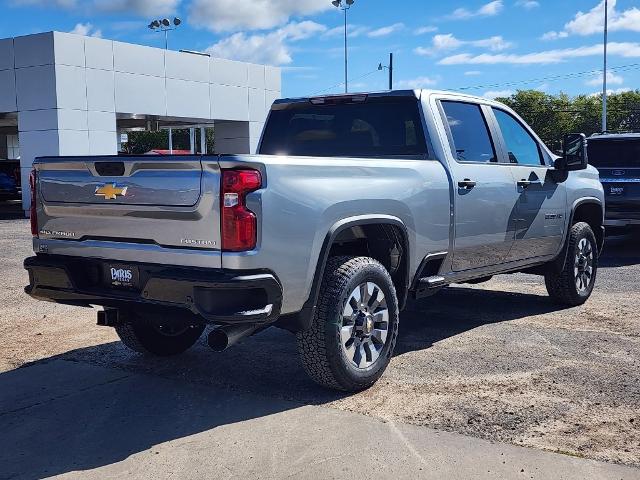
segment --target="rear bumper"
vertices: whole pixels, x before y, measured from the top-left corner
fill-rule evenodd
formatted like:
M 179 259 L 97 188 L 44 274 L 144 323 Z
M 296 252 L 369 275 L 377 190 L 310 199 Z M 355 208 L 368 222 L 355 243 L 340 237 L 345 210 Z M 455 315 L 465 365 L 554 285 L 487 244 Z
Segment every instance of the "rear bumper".
M 117 289 L 104 284 L 101 280 L 105 262 L 100 260 L 46 255 L 40 255 L 25 259 L 24 266 L 29 273 L 29 283 L 24 292 L 37 299 L 80 306 L 99 305 L 115 308 L 140 308 L 156 305 L 186 309 L 203 318 L 207 323 L 218 324 L 250 323 L 267 324 L 275 322 L 280 314 L 282 299 L 282 288 L 274 275 L 268 272 L 230 272 L 221 270 L 134 263 L 140 273 L 140 288 L 128 290 Z

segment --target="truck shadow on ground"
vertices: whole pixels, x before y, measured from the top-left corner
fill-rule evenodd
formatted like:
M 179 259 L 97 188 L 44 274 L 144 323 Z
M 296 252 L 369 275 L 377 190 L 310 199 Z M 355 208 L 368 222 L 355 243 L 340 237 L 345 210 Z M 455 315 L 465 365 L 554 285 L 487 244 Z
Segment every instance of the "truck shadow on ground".
M 338 400 L 346 395 L 320 389 L 307 378 L 300 364 L 292 335 L 278 329 L 270 329 L 221 354 L 213 353 L 202 343 L 180 357 L 165 359 L 150 358 L 131 353 L 116 342 L 71 351 L 0 375 L 0 478 L 22 478 L 33 479 L 70 472 L 82 471 L 116 463 L 132 455 L 154 455 L 154 446 L 165 442 L 188 437 L 227 425 L 273 415 L 310 404 L 319 405 Z M 441 291 L 436 297 L 412 303 L 402 316 L 397 355 L 428 348 L 437 342 L 483 325 L 507 321 L 557 310 L 546 296 L 456 287 Z

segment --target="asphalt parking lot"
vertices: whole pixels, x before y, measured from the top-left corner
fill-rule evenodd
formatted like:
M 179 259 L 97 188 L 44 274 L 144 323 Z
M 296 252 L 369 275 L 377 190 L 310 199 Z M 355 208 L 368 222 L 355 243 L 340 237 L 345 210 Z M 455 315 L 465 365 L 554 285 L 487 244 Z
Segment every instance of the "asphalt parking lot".
M 306 378 L 298 359 L 292 335 L 272 328 L 219 355 L 212 352 L 202 343 L 177 359 L 151 359 L 126 351 L 111 330 L 95 326 L 95 311 L 32 301 L 22 291 L 26 278 L 20 263 L 31 251 L 27 222 L 0 210 L 0 339 L 0 427 L 12 433 L 36 405 L 32 400 L 41 388 L 43 398 L 73 406 L 64 422 L 80 422 L 71 433 L 83 439 L 84 429 L 94 429 L 91 412 L 117 408 L 129 399 L 139 409 L 124 416 L 113 436 L 114 425 L 98 425 L 110 431 L 115 443 L 91 454 L 91 460 L 41 451 L 64 441 L 69 433 L 41 431 L 56 422 L 52 409 L 34 410 L 37 420 L 20 439 L 4 437 L 2 451 L 13 467 L 0 478 L 16 476 L 19 468 L 33 468 L 24 477 L 33 478 L 116 465 L 124 459 L 146 453 L 159 455 L 166 468 L 190 460 L 193 450 L 176 460 L 161 445 L 171 440 L 185 450 L 195 434 L 227 428 L 204 421 L 207 403 L 223 410 L 226 424 L 251 420 L 263 422 L 294 405 L 304 407 L 298 422 L 304 423 L 306 416 L 339 428 L 338 412 L 349 412 L 366 422 L 380 421 L 402 431 L 406 449 L 424 459 L 425 440 L 442 431 L 436 441 L 448 446 L 450 434 L 462 434 L 475 438 L 558 453 L 563 460 L 588 459 L 640 468 L 640 236 L 609 239 L 593 297 L 583 308 L 560 309 L 549 301 L 540 278 L 526 275 L 501 276 L 478 286 L 463 285 L 450 288 L 431 298 L 411 304 L 401 318 L 401 330 L 396 355 L 382 380 L 368 391 L 348 396 L 323 391 Z M 271 423 L 255 427 L 288 443 L 302 442 L 295 430 Z M 223 455 L 229 448 L 228 440 L 239 433 L 230 433 L 224 438 L 209 439 L 210 455 Z M 83 378 L 88 382 L 86 400 L 74 405 L 74 384 Z M 152 425 L 148 419 L 160 413 L 171 419 L 172 431 L 163 431 L 163 421 Z M 640 470 L 617 470 L 615 478 L 640 478 Z M 221 477 L 235 474 L 222 458 L 218 465 Z M 34 451 L 25 450 L 29 438 L 46 436 L 34 445 Z M 112 386 L 107 396 L 100 396 L 94 387 Z M 160 385 L 171 385 L 169 398 L 159 393 Z M 175 418 L 188 414 L 191 424 L 183 424 Z M 148 396 L 138 390 L 143 377 Z M 125 475 L 127 470 L 113 469 L 110 474 Z M 520 467 L 525 479 L 533 471 Z M 269 457 L 269 466 L 284 459 Z M 402 459 L 387 457 L 390 466 Z M 160 408 L 153 400 L 155 395 L 163 402 Z

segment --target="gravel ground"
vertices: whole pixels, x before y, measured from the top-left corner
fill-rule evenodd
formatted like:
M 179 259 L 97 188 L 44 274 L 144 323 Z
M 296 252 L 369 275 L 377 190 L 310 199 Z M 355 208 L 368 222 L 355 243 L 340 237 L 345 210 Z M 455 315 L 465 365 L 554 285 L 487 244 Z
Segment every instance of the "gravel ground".
M 367 392 L 347 396 L 321 390 L 307 379 L 298 360 L 292 334 L 272 328 L 219 355 L 208 350 L 203 341 L 183 356 L 170 359 L 145 358 L 122 347 L 111 329 L 95 327 L 95 311 L 33 301 L 22 292 L 27 279 L 21 261 L 31 253 L 28 221 L 12 218 L 0 211 L 0 232 L 0 339 L 0 373 L 34 361 L 61 358 L 200 384 L 221 385 L 234 390 L 357 412 L 379 418 L 423 426 L 589 458 L 640 466 L 640 285 L 640 237 L 630 237 L 609 241 L 593 298 L 583 307 L 561 310 L 549 301 L 540 278 L 526 275 L 500 276 L 482 285 L 452 287 L 431 298 L 413 303 L 401 317 L 401 332 L 396 355 L 383 379 Z

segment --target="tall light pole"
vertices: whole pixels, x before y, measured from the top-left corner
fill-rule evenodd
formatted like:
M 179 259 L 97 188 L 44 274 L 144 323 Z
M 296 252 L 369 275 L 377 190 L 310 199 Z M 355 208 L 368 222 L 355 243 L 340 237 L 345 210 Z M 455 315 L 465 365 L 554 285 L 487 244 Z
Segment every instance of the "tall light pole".
M 607 88 L 607 56 L 608 34 L 608 0 L 605 0 L 604 32 L 604 57 L 603 80 L 602 114 L 602 131 L 604 134 L 607 130 L 607 99 L 608 95 Z
M 165 37 L 165 50 L 168 50 L 168 32 L 176 29 L 182 23 L 181 19 L 176 17 L 171 21 L 166 18 L 158 20 L 153 20 L 148 26 L 148 28 L 154 31 L 159 32 L 163 32 Z
M 344 14 L 344 55 L 345 83 L 345 93 L 348 93 L 348 31 L 347 12 L 355 2 L 355 0 L 345 0 L 343 4 L 343 0 L 333 0 L 332 3 L 336 8 L 343 10 Z

